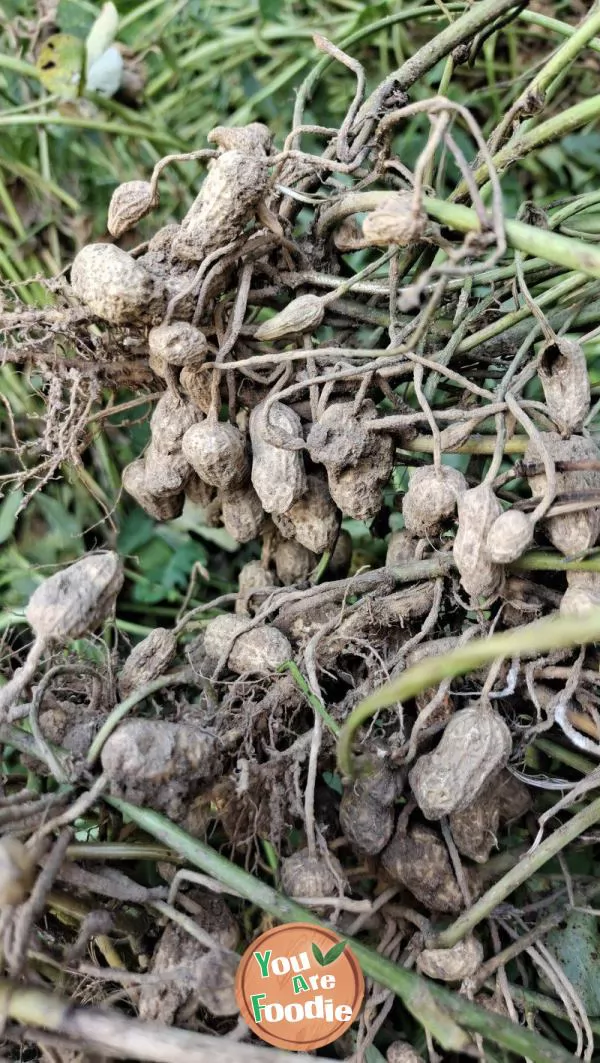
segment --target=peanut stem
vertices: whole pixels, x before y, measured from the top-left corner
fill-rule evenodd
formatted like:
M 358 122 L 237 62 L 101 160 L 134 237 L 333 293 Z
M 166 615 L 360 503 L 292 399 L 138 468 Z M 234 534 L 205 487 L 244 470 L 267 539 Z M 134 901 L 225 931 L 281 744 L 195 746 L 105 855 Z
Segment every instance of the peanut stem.
M 600 798 L 597 798 L 555 831 L 536 848 L 525 855 L 513 868 L 488 890 L 465 912 L 436 937 L 436 948 L 450 948 L 461 940 L 496 908 L 503 900 L 542 866 L 559 853 L 568 844 L 596 823 L 600 818 Z
M 380 710 L 399 702 L 405 702 L 427 688 L 436 685 L 444 679 L 465 674 L 482 665 L 498 658 L 516 656 L 522 657 L 523 653 L 531 651 L 542 651 L 586 644 L 600 638 L 600 609 L 595 609 L 584 617 L 564 617 L 547 619 L 487 638 L 474 640 L 448 653 L 421 661 L 365 698 L 356 706 L 342 728 L 338 742 L 338 763 L 341 773 L 348 778 L 354 775 L 352 747 L 354 736 L 360 727 Z

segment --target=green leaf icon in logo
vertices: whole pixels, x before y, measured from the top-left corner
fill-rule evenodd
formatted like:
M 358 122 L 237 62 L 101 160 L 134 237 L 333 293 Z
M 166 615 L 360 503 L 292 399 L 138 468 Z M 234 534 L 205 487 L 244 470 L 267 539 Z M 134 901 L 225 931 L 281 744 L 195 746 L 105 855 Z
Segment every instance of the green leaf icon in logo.
M 312 952 L 316 960 L 319 965 L 324 966 L 325 964 L 325 959 L 321 951 L 318 946 L 314 942 L 311 944 Z
M 336 961 L 343 952 L 346 946 L 344 940 L 337 943 L 324 955 L 316 944 L 312 943 L 311 947 L 314 956 L 320 966 L 327 966 Z

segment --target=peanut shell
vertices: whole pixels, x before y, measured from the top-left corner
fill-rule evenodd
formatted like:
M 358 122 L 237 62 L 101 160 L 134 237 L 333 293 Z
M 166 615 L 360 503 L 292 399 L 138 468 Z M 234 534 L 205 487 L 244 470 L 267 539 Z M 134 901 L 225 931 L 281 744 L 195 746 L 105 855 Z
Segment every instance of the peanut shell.
M 417 958 L 417 970 L 422 974 L 436 980 L 448 982 L 460 982 L 464 979 L 474 976 L 483 962 L 484 954 L 482 945 L 474 936 L 470 935 L 450 948 L 444 949 L 424 949 Z
M 341 515 L 331 498 L 326 480 L 319 474 L 308 474 L 307 479 L 307 492 L 282 515 L 273 514 L 273 518 L 276 525 L 285 537 L 294 539 L 309 550 L 319 555 L 329 548 L 335 540 L 341 523 Z
M 543 388 L 548 413 L 563 434 L 569 435 L 582 429 L 590 407 L 590 386 L 588 370 L 585 354 L 580 344 L 562 337 L 556 337 L 554 341 L 546 345 L 541 352 L 538 373 Z
M 113 193 L 109 204 L 107 226 L 108 230 L 115 238 L 119 238 L 123 233 L 134 226 L 156 206 L 158 201 L 149 182 L 138 180 L 133 180 L 119 185 Z
M 406 832 L 400 820 L 395 835 L 381 856 L 382 866 L 392 881 L 402 884 L 428 909 L 439 912 L 456 913 L 464 907 L 463 897 L 453 872 L 449 856 L 445 844 L 431 828 L 417 824 Z M 472 871 L 468 877 L 474 886 L 475 880 Z
M 346 468 L 339 472 L 328 470 L 328 481 L 332 499 L 344 515 L 359 520 L 367 520 L 375 516 L 381 508 L 383 499 L 382 492 L 390 477 L 393 468 L 394 442 L 382 433 L 375 433 L 376 441 L 380 446 L 354 466 Z
M 0 908 L 5 908 L 23 903 L 27 898 L 35 880 L 36 874 L 36 864 L 32 854 L 19 839 L 11 835 L 4 835 L 0 840 Z
M 185 321 L 178 321 L 168 324 L 164 323 L 151 329 L 148 335 L 148 340 L 150 359 L 159 358 L 166 364 L 181 367 L 201 363 L 206 356 L 208 348 L 206 338 L 203 332 L 199 329 Z
M 567 557 L 576 556 L 593 547 L 600 533 L 600 508 L 591 508 L 550 517 L 544 520 L 543 527 L 553 545 Z M 542 437 L 543 443 L 551 458 L 556 462 L 600 461 L 600 452 L 593 441 L 586 437 L 574 436 L 564 440 L 559 434 L 546 432 Z M 582 491 L 600 491 L 600 470 L 589 470 L 556 472 L 556 495 L 572 495 Z M 543 495 L 546 483 L 546 475 L 542 472 L 528 476 L 533 498 L 538 499 Z M 541 463 L 541 456 L 535 440 L 531 440 L 524 455 L 524 463 Z
M 289 586 L 306 581 L 318 563 L 318 556 L 294 540 L 279 542 L 274 555 L 274 562 L 278 578 L 284 586 Z
M 255 338 L 261 341 L 272 342 L 296 334 L 310 332 L 322 323 L 324 316 L 324 310 L 322 299 L 315 295 L 310 294 L 296 297 L 281 311 L 260 325 L 255 332 Z
M 183 490 L 175 491 L 153 491 L 148 487 L 146 477 L 146 468 L 144 459 L 137 459 L 122 470 L 122 483 L 124 490 L 132 496 L 145 512 L 157 521 L 165 521 L 174 519 L 181 515 L 185 500 L 185 494 Z
M 25 610 L 25 616 L 36 635 L 55 641 L 78 638 L 105 621 L 111 613 L 124 579 L 122 562 L 117 554 L 110 550 L 88 555 L 51 576 L 38 586 L 31 596 Z
M 455 513 L 458 497 L 467 490 L 467 483 L 462 473 L 453 467 L 444 465 L 437 469 L 430 467 L 418 468 L 411 471 L 409 487 L 402 501 L 402 510 L 406 531 L 417 537 L 427 537 L 437 535 L 443 523 Z
M 198 477 L 196 473 L 192 470 L 190 476 L 185 485 L 185 496 L 193 503 L 202 507 L 205 511 L 210 509 L 215 503 L 217 496 L 217 489 L 212 486 L 205 483 Z
M 177 652 L 177 639 L 173 632 L 161 627 L 157 627 L 132 650 L 125 662 L 118 678 L 119 692 L 123 699 L 135 690 L 161 675 L 166 671 Z
M 254 560 L 245 564 L 240 571 L 238 579 L 239 597 L 234 609 L 238 615 L 248 615 L 248 597 L 250 592 L 261 589 L 278 587 L 278 581 L 276 576 L 258 560 Z
M 195 724 L 173 723 L 165 720 L 129 719 L 122 722 L 106 741 L 101 754 L 102 769 L 109 779 L 112 793 L 136 804 L 146 804 L 176 819 L 183 815 L 189 803 L 189 796 L 193 789 L 217 777 L 222 769 L 217 742 L 206 730 L 199 730 Z
M 311 460 L 316 463 L 323 463 L 329 471 L 339 472 L 348 466 L 356 464 L 370 448 L 370 439 L 364 424 L 366 420 L 377 416 L 375 405 L 370 400 L 363 405 L 365 411 L 361 419 L 353 413 L 353 404 L 349 402 L 334 403 L 326 408 L 321 415 L 319 421 L 312 424 L 307 441 Z
M 488 555 L 493 562 L 500 564 L 508 564 L 518 559 L 529 547 L 533 540 L 533 525 L 527 514 L 515 508 L 511 508 L 503 512 L 492 524 L 487 537 L 486 546 Z
M 456 713 L 449 721 L 439 744 L 433 752 L 419 757 L 408 778 L 415 798 L 425 817 L 432 820 L 466 808 L 476 797 L 493 775 L 506 764 L 512 748 L 511 731 L 495 711 L 478 704 L 474 704 Z
M 150 965 L 150 972 L 162 980 L 158 984 L 150 982 L 142 985 L 139 991 L 138 1013 L 141 1019 L 147 1022 L 156 1021 L 170 1025 L 177 1021 L 178 1012 L 187 1005 L 189 1000 L 195 996 L 195 988 L 204 969 L 200 964 L 206 953 L 206 947 L 195 937 L 173 922 L 168 922 L 156 946 Z M 180 968 L 182 976 L 172 977 L 178 973 Z
M 340 804 L 339 815 L 342 832 L 352 847 L 364 855 L 374 855 L 382 851 L 390 840 L 394 827 L 394 813 L 391 806 L 384 806 L 362 791 L 357 783 L 357 788 L 350 787 L 345 790 Z
M 493 778 L 466 808 L 450 813 L 449 822 L 453 838 L 459 853 L 478 863 L 486 863 L 493 849 L 497 847 L 497 834 L 500 822 L 500 810 L 495 789 L 497 779 Z
M 405 246 L 416 243 L 423 237 L 427 224 L 427 216 L 422 212 L 413 213 L 413 197 L 411 193 L 401 191 L 390 194 L 375 210 L 368 213 L 362 222 L 362 231 L 364 239 L 374 246 L 386 246 L 392 244 Z
M 546 599 L 540 592 L 538 587 L 532 582 L 512 576 L 507 579 L 502 591 L 504 602 L 502 613 L 502 620 L 505 626 L 518 626 L 538 619 L 543 615 Z
M 264 404 L 260 404 L 250 414 L 249 429 L 253 455 L 251 477 L 253 485 L 266 513 L 284 514 L 307 490 L 307 482 L 302 454 L 299 449 L 285 449 L 270 442 Z M 269 424 L 292 444 L 302 442 L 302 431 L 300 419 L 296 413 L 279 402 L 273 402 L 268 411 Z
M 335 856 L 329 853 L 327 861 L 322 857 L 311 857 L 307 849 L 301 849 L 283 860 L 281 864 L 281 884 L 283 892 L 290 897 L 299 898 L 328 897 L 337 895 L 339 883 L 345 881 L 344 873 L 341 865 Z
M 425 1063 L 423 1057 L 419 1055 L 413 1047 L 406 1042 L 399 1041 L 395 1041 L 387 1048 L 386 1059 L 386 1063 Z
M 88 244 L 77 254 L 71 268 L 71 285 L 75 296 L 97 316 L 115 325 L 142 325 L 146 323 L 153 323 L 162 317 L 166 299 L 164 288 L 156 278 L 126 252 L 112 244 Z
M 210 364 L 195 364 L 184 366 L 181 371 L 179 381 L 180 386 L 185 393 L 196 407 L 205 414 L 209 414 L 212 404 L 211 389 L 214 370 Z
M 240 1011 L 235 992 L 235 983 L 240 957 L 234 953 L 214 949 L 204 955 L 198 965 L 198 980 L 194 991 L 200 1004 L 214 1016 L 219 1017 L 235 1016 Z
M 211 162 L 199 196 L 188 212 L 173 242 L 173 255 L 182 261 L 200 262 L 207 254 L 236 240 L 242 233 L 246 224 L 253 216 L 267 189 L 269 177 L 267 161 L 256 153 L 250 155 L 236 150 L 228 150 Z
M 489 597 L 497 591 L 502 581 L 503 571 L 501 567 L 490 559 L 486 549 L 487 537 L 492 525 L 502 512 L 500 504 L 491 488 L 487 484 L 483 483 L 477 487 L 467 490 L 458 497 L 458 528 L 454 542 L 453 555 L 455 563 L 459 572 L 462 586 L 471 598 Z
M 600 608 L 600 572 L 570 571 L 566 573 L 568 586 L 562 598 L 560 605 L 560 614 L 566 616 L 584 616 Z
M 224 151 L 236 150 L 247 154 L 255 154 L 264 155 L 269 153 L 272 143 L 272 134 L 266 125 L 258 122 L 254 122 L 241 127 L 219 126 L 212 129 L 207 135 L 207 141 L 215 144 Z
M 185 434 L 192 426 L 203 422 L 203 417 L 193 404 L 182 400 L 170 391 L 166 391 L 161 397 L 155 407 L 150 422 L 153 454 L 157 455 L 168 456 L 172 455 L 181 457 L 182 441 Z
M 244 632 L 246 622 L 239 617 L 227 613 L 209 621 L 204 633 L 204 650 L 208 658 L 215 663 L 219 660 L 232 640 L 235 639 L 228 655 L 227 664 L 230 670 L 238 674 L 249 674 L 268 675 L 276 672 L 278 668 L 293 657 L 292 648 L 287 638 L 275 627 L 259 626 Z
M 191 466 L 181 453 L 165 453 L 157 451 L 153 441 L 144 454 L 144 466 L 145 486 L 147 490 L 158 495 L 173 495 L 181 493 L 185 488 L 192 472 Z
M 365 244 L 361 229 L 355 217 L 349 216 L 342 221 L 339 225 L 334 228 L 332 235 L 333 242 L 338 251 L 343 254 L 362 248 Z
M 225 422 L 218 422 L 210 418 L 200 424 L 194 424 L 186 432 L 182 440 L 182 450 L 185 457 L 201 479 L 210 485 L 223 489 L 242 486 L 247 480 L 249 472 L 249 465 L 244 437 L 237 427 Z
M 392 567 L 401 566 L 415 560 L 416 553 L 418 542 L 406 529 L 401 529 L 393 532 L 388 541 L 386 556 L 386 567 Z
M 263 530 L 267 519 L 259 498 L 252 485 L 239 488 L 228 488 L 222 495 L 222 518 L 224 527 L 234 540 L 240 543 L 250 542 L 257 538 Z

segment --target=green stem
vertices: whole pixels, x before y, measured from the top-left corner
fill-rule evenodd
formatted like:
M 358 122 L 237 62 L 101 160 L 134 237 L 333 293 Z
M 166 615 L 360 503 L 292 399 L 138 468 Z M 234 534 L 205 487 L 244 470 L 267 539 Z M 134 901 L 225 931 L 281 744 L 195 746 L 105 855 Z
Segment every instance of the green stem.
M 537 149 L 572 132 L 597 119 L 600 115 L 600 95 L 594 95 L 553 116 L 541 124 L 515 136 L 510 142 L 493 156 L 492 161 L 497 172 L 502 173 L 511 165 Z M 471 175 L 478 186 L 483 185 L 489 176 L 487 164 L 483 164 Z M 452 196 L 452 200 L 459 200 L 469 194 L 466 183 L 462 181 Z
M 435 686 L 444 679 L 465 674 L 498 658 L 520 656 L 529 651 L 542 651 L 586 644 L 600 637 L 600 609 L 595 609 L 584 617 L 567 617 L 551 618 L 486 638 L 474 640 L 448 653 L 421 661 L 375 691 L 356 706 L 342 728 L 338 743 L 338 763 L 342 775 L 350 778 L 354 773 L 352 746 L 356 731 L 380 710 L 408 700 L 430 687 Z
M 324 705 L 317 696 L 313 693 L 296 665 L 293 661 L 287 661 L 281 667 L 280 671 L 288 671 L 296 684 L 302 692 L 311 706 L 323 719 L 330 732 L 335 736 L 339 736 L 340 731 L 340 727 L 327 711 Z
M 146 138 L 157 143 L 163 143 L 180 151 L 186 150 L 184 145 L 176 138 L 170 134 L 142 127 L 124 125 L 120 123 L 82 117 L 73 117 L 55 113 L 43 114 L 23 114 L 16 116 L 0 116 L 0 128 L 5 127 L 27 126 L 44 127 L 61 126 L 82 129 L 92 132 L 110 133 L 131 138 Z
M 537 736 L 533 744 L 535 748 L 540 750 L 556 760 L 584 774 L 589 774 L 598 767 L 597 763 L 590 760 L 574 750 L 560 745 L 546 738 Z
M 527 106 L 528 100 L 538 98 L 541 106 L 550 84 L 569 66 L 600 30 L 600 9 L 584 19 L 562 46 L 556 50 L 529 83 L 519 98 L 508 111 L 492 135 L 492 140 L 496 148 L 500 146 L 514 120 Z
M 462 1031 L 455 1023 L 535 1063 L 570 1063 L 572 1056 L 559 1046 L 551 1043 L 532 1031 L 514 1024 L 504 1016 L 489 1012 L 468 1000 L 390 961 L 355 939 L 349 938 L 348 943 L 366 975 L 398 995 L 409 1011 L 432 1032 L 444 1047 L 457 1049 Z M 182 859 L 215 878 L 224 885 L 284 923 L 299 922 L 320 926 L 327 926 L 311 911 L 304 908 L 236 865 L 204 843 L 195 839 L 157 812 L 135 806 L 121 799 L 105 797 L 106 801 L 142 829 L 178 853 Z
M 549 552 L 532 550 L 510 565 L 511 570 L 516 571 L 583 571 L 596 572 L 600 571 L 600 554 L 578 560 L 567 560 L 560 555 Z
M 519 886 L 541 867 L 559 853 L 582 833 L 594 825 L 600 818 L 600 798 L 597 798 L 550 835 L 533 850 L 526 854 L 513 868 L 488 890 L 463 914 L 437 936 L 436 947 L 450 948 L 466 936 Z
M 577 32 L 577 26 L 574 26 L 569 23 L 538 12 L 526 10 L 519 13 L 519 20 L 535 25 L 563 36 L 569 37 L 573 35 Z M 590 40 L 587 47 L 600 54 L 600 40 Z
M 314 571 L 312 579 L 313 585 L 318 585 L 323 577 L 331 559 L 331 550 L 325 550 L 322 555 Z
M 400 23 L 439 15 L 439 10 L 435 4 L 428 4 L 405 8 L 381 19 L 369 23 L 343 38 L 338 43 L 338 47 L 345 51 L 351 48 L 356 43 L 374 35 L 382 29 L 386 29 Z M 333 60 L 330 56 L 324 55 L 314 66 L 299 87 L 296 96 L 296 103 L 294 108 L 293 127 L 295 128 L 303 124 L 303 115 L 306 104 L 311 98 L 318 80 Z M 461 11 L 460 4 L 452 3 L 447 6 L 452 11 Z
M 42 1044 L 49 1039 L 42 1031 L 50 1031 L 61 1040 L 79 1046 L 84 1043 L 87 1058 L 95 1058 L 97 1053 L 103 1058 L 148 1061 L 155 1063 L 183 1063 L 206 1060 L 212 1063 L 226 1063 L 233 1059 L 242 1063 L 288 1063 L 288 1052 L 238 1042 L 234 1044 L 212 1034 L 199 1033 L 154 1021 L 141 1020 L 122 1013 L 113 1008 L 84 1007 L 46 989 L 31 985 L 27 986 L 2 979 L 0 983 L 0 1005 L 3 1015 L 12 1019 L 34 1042 L 39 1040 Z M 312 1063 L 313 1057 L 303 1053 L 295 1056 L 299 1063 Z M 36 1037 L 35 1027 L 40 1030 Z
M 143 842 L 119 843 L 89 843 L 74 843 L 67 848 L 66 857 L 70 860 L 95 860 L 107 863 L 114 860 L 135 861 L 147 860 L 154 862 L 162 861 L 171 862 L 177 859 L 176 855 L 170 850 L 164 847 Z
M 467 336 L 459 345 L 458 351 L 463 352 L 474 349 L 498 335 L 511 329 L 531 316 L 531 310 L 529 306 L 525 305 L 516 310 L 509 312 L 490 324 Z M 570 274 L 562 281 L 555 283 L 535 299 L 540 310 L 558 301 L 565 296 L 581 289 L 582 285 L 586 279 L 583 273 Z M 556 317 L 556 312 L 550 315 L 553 327 L 559 327 Z
M 504 224 L 507 242 L 513 248 L 592 277 L 600 278 L 600 250 L 581 241 L 511 219 L 505 219 Z M 317 234 L 324 238 L 331 229 L 352 214 L 374 210 L 389 197 L 389 192 L 378 190 L 374 191 L 349 193 L 329 208 L 323 211 L 317 225 Z M 422 207 L 429 216 L 444 225 L 459 232 L 478 232 L 482 229 L 479 217 L 474 210 L 463 205 L 442 200 L 432 197 L 424 197 Z M 600 115 L 600 94 L 593 101 Z
M 570 270 L 577 271 L 596 278 L 600 277 L 600 250 L 584 242 L 523 223 L 513 219 L 505 219 L 504 223 L 507 241 L 510 247 L 560 265 Z M 423 200 L 423 208 L 430 217 L 443 224 L 460 232 L 480 231 L 481 226 L 475 211 L 458 204 L 427 197 Z M 600 96 L 593 98 L 600 115 Z
M 561 1019 L 568 1023 L 570 1021 L 568 1013 L 558 1001 L 541 993 L 510 983 L 509 988 L 511 997 L 519 1004 L 523 1007 L 529 1006 Z M 592 1031 L 596 1034 L 600 1034 L 600 1021 L 597 1019 L 591 1019 L 590 1024 Z
M 462 44 L 473 39 L 481 30 L 489 26 L 496 18 L 507 13 L 514 5 L 514 0 L 479 0 L 465 9 L 459 17 L 420 48 L 398 69 L 389 74 L 365 102 L 360 109 L 356 123 L 358 127 L 361 120 L 372 119 L 372 115 L 378 111 L 381 102 L 392 89 L 405 91 L 444 58 Z
M 39 80 L 40 75 L 36 67 L 19 58 L 5 54 L 0 54 L 0 69 L 6 69 L 14 73 L 22 76 L 29 77 Z

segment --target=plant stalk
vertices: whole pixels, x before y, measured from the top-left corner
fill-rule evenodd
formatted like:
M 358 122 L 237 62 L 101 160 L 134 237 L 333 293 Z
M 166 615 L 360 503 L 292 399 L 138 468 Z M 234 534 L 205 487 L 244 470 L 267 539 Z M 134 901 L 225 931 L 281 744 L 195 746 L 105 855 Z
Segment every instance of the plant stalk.
M 355 774 L 352 750 L 354 736 L 360 727 L 380 710 L 411 699 L 428 687 L 435 686 L 446 678 L 462 675 L 499 658 L 515 656 L 521 657 L 526 653 L 583 645 L 600 638 L 600 609 L 595 609 L 584 617 L 562 617 L 546 619 L 486 638 L 474 640 L 447 653 L 421 661 L 375 691 L 356 706 L 342 728 L 338 742 L 338 765 L 343 776 L 351 777 Z

